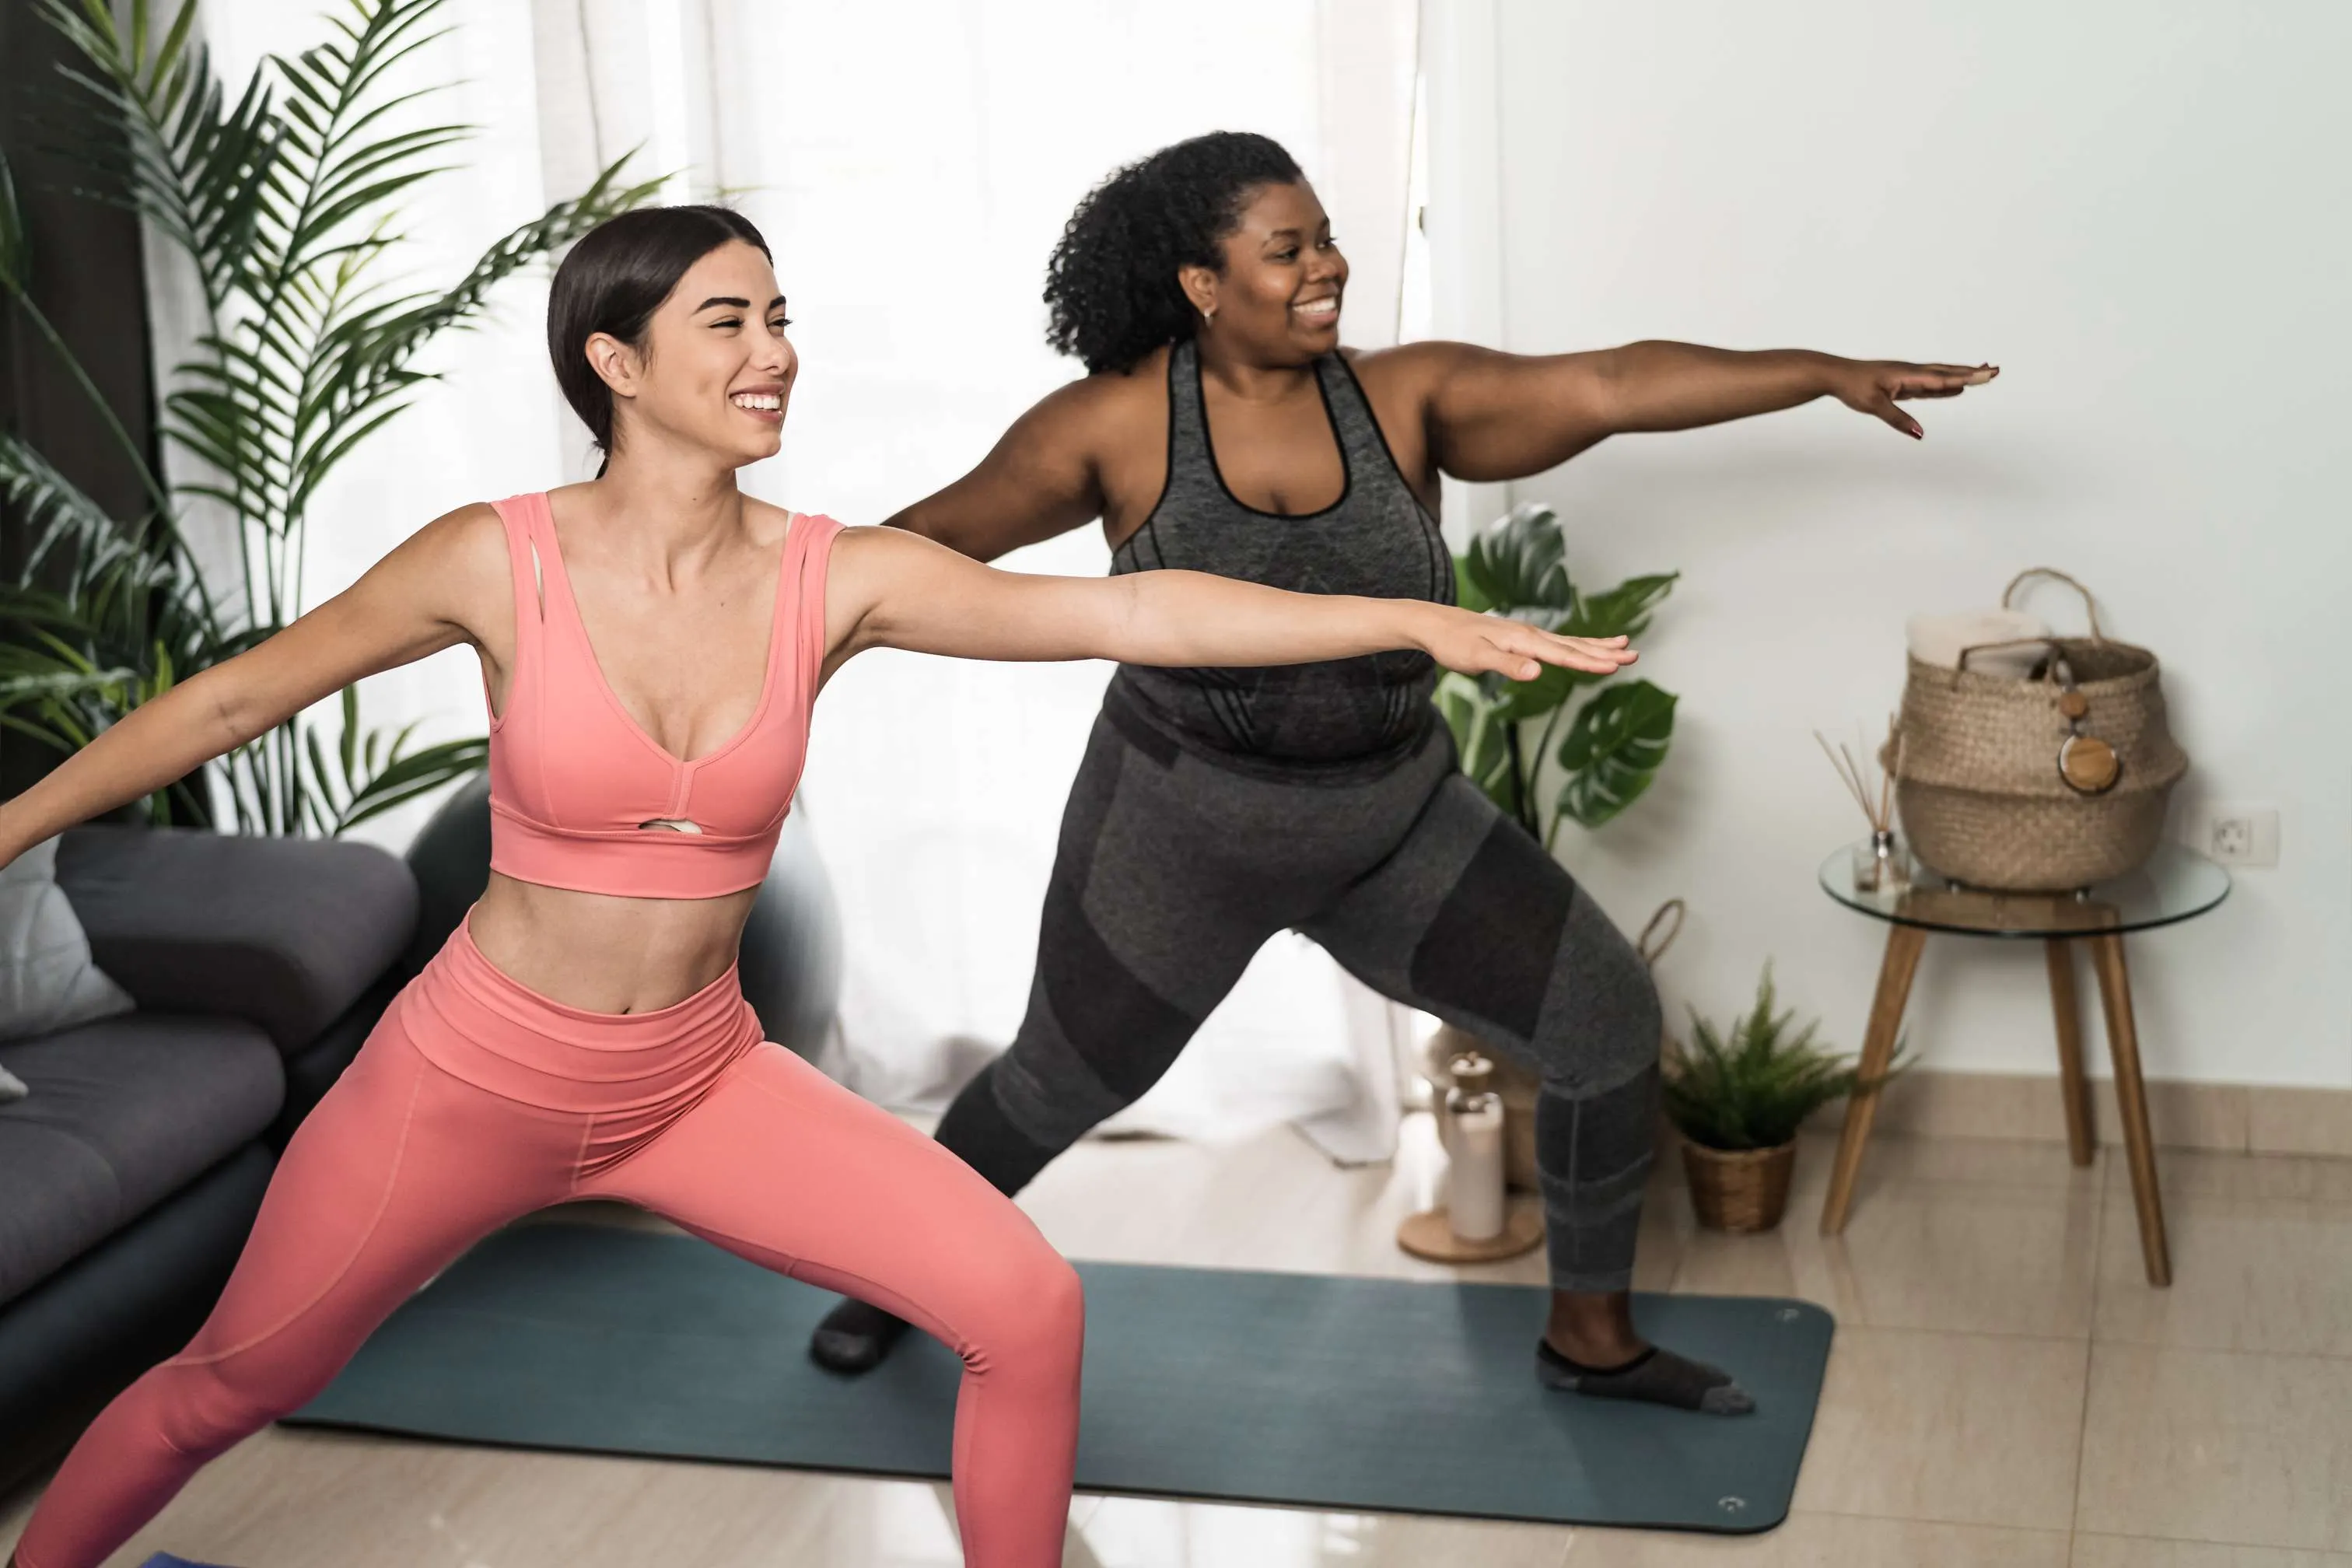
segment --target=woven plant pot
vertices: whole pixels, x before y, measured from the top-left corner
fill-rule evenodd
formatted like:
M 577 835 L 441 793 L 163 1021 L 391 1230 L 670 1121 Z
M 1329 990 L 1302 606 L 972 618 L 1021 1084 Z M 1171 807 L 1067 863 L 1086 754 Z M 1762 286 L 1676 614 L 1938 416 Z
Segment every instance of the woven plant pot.
M 1796 1152 L 1796 1142 L 1757 1151 L 1723 1151 L 1705 1147 L 1685 1139 L 1682 1156 L 1697 1223 L 1709 1229 L 1738 1233 L 1760 1232 L 1777 1226 L 1785 1213 Z
M 2187 759 L 2169 733 L 2158 660 L 2148 650 L 2104 638 L 2093 610 L 2090 638 L 2049 638 L 2048 646 L 2072 670 L 2076 683 L 2071 695 L 2053 679 L 2026 680 L 1911 661 L 1894 752 L 1880 759 L 1896 773 L 1896 798 L 1905 831 L 1920 863 L 1955 883 L 1994 891 L 2066 892 L 2127 873 L 2144 863 L 2160 840 L 2169 793 L 2187 769 Z M 2062 705 L 2079 701 L 2082 734 L 2112 749 L 2120 772 L 2105 793 L 2084 793 L 2061 774 L 2060 755 L 2077 730 Z M 2024 575 L 2002 597 L 2006 605 Z

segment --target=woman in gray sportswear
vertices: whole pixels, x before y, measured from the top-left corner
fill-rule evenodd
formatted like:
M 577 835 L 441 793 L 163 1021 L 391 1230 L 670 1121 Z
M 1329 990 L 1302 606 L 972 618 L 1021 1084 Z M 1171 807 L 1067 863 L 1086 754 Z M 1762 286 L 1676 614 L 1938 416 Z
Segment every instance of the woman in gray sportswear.
M 1566 871 L 1462 773 L 1431 700 L 1437 671 L 1425 655 L 1397 653 L 1266 669 L 1118 669 L 1065 811 L 1027 1013 L 1013 1046 L 961 1092 L 936 1136 L 1006 1194 L 1159 1079 L 1268 936 L 1296 928 L 1373 988 L 1521 1056 L 1542 1074 L 1536 1124 L 1553 1298 L 1536 1371 L 1552 1387 L 1729 1415 L 1753 1408 L 1730 1374 L 1644 1342 L 1631 1322 L 1629 1292 L 1658 1093 L 1659 1005 L 1643 961 Z M 1177 143 L 1119 171 L 1079 204 L 1048 267 L 1049 341 L 1088 370 L 1022 416 L 974 471 L 889 521 L 982 560 L 1102 519 L 1118 573 L 1183 567 L 1303 591 L 1454 601 L 1453 564 L 1435 520 L 1440 475 L 1495 482 L 1541 473 L 1619 432 L 1689 429 L 1833 396 L 1916 438 L 1922 432 L 1897 400 L 1953 395 L 1998 374 L 1990 367 L 1852 361 L 1803 351 L 1734 353 L 1661 342 L 1558 356 L 1521 356 L 1443 341 L 1360 353 L 1339 349 L 1338 318 L 1348 274 L 1322 208 L 1293 159 L 1265 137 L 1220 132 Z M 818 1328 L 810 1352 L 823 1366 L 851 1373 L 877 1365 L 908 1325 L 877 1307 L 846 1300 Z

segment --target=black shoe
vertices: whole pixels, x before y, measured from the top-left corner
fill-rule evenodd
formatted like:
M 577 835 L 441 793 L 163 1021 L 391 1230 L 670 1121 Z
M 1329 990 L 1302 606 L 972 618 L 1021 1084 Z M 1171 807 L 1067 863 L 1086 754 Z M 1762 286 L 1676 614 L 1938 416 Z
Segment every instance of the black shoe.
M 845 1375 L 859 1375 L 880 1364 L 910 1325 L 905 1320 L 854 1299 L 845 1299 L 822 1320 L 811 1337 L 809 1357 L 825 1370 Z

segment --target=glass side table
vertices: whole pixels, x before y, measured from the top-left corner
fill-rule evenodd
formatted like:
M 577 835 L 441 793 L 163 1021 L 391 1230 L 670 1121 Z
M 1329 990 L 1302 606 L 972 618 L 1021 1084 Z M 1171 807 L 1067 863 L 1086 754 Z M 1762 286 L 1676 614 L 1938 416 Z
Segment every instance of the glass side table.
M 1856 889 L 1856 868 L 1870 859 L 1867 842 L 1839 850 L 1823 862 L 1819 874 L 1822 889 L 1843 906 L 1889 923 L 1889 935 L 1861 1058 L 1865 1078 L 1883 1074 L 1890 1063 L 1917 963 L 1930 932 L 2044 942 L 2053 1008 L 2068 1144 L 2074 1165 L 2089 1165 L 2095 1144 L 2082 1054 L 2073 948 L 2078 942 L 2088 947 L 2100 990 L 2147 1278 L 2151 1285 L 2168 1286 L 2171 1274 L 2122 938 L 2204 914 L 2223 902 L 2231 884 L 2222 867 L 2185 848 L 2167 843 L 2138 871 L 2074 894 L 2002 894 L 1959 888 L 1913 864 L 1909 885 L 1866 891 Z M 1851 1099 L 1820 1227 L 1835 1235 L 1844 1227 L 1878 1097 Z

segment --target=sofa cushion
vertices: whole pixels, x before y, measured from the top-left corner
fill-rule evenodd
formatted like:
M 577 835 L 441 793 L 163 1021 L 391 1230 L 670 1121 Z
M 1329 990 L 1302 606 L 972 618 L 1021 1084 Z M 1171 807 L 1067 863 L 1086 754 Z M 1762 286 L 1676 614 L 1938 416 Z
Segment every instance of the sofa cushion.
M 270 1040 L 251 1024 L 230 1020 L 132 1014 L 10 1047 L 10 1068 L 32 1088 L 28 1097 L 0 1110 L 0 1301 L 5 1303 L 141 1215 L 271 1125 L 283 1096 L 283 1065 Z
M 65 891 L 55 881 L 55 863 L 59 842 L 54 837 L 26 850 L 0 869 L 0 1040 L 36 1037 L 132 1010 L 132 999 L 92 963 L 89 943 Z M 0 1083 L 0 1099 L 12 1097 Z
M 304 1047 L 366 991 L 406 945 L 417 914 L 415 881 L 402 860 L 376 847 L 358 843 L 229 837 L 191 830 L 83 826 L 62 836 L 57 875 L 89 935 L 94 958 L 147 1012 L 236 1016 L 258 1024 L 286 1054 Z

